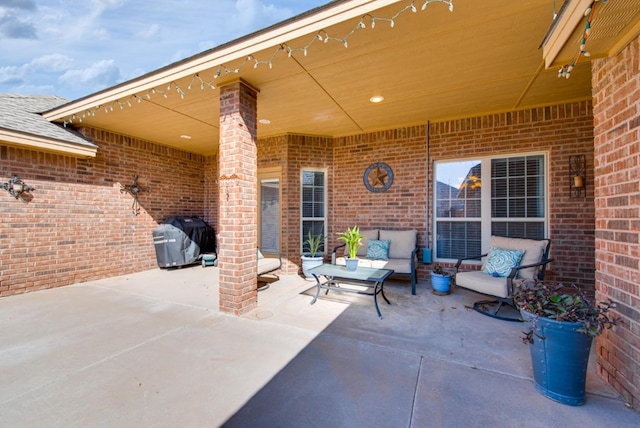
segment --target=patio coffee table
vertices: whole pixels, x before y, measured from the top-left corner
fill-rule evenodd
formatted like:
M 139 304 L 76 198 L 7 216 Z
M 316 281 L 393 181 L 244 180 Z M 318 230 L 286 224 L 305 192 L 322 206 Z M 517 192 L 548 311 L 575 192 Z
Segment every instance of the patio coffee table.
M 359 267 L 354 271 L 347 271 L 345 266 L 329 264 L 322 265 L 308 270 L 315 278 L 317 282 L 317 288 L 316 293 L 310 304 L 314 304 L 319 296 L 321 289 L 326 290 L 325 295 L 331 290 L 369 295 L 373 296 L 375 307 L 379 317 L 382 319 L 377 300 L 377 295 L 381 294 L 385 301 L 389 304 L 391 304 L 384 294 L 383 287 L 384 281 L 395 271 L 387 269 L 383 269 Z M 339 285 L 352 285 L 363 286 L 374 289 L 372 291 L 355 289 L 346 287 L 342 287 Z M 322 276 L 326 278 L 323 282 L 320 278 Z

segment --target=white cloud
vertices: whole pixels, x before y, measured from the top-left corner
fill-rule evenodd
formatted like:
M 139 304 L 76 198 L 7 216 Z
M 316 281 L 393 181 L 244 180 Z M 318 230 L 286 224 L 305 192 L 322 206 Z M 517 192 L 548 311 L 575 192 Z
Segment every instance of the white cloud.
M 17 39 L 37 39 L 37 34 L 36 29 L 31 20 L 24 20 L 19 17 L 13 12 L 0 9 L 0 38 Z
M 65 55 L 57 54 L 50 54 L 35 58 L 28 63 L 18 66 L 8 66 L 0 67 L 0 83 L 8 85 L 16 85 L 21 83 L 26 79 L 32 76 L 41 74 L 62 72 L 69 69 L 73 65 L 73 60 Z
M 155 38 L 158 34 L 160 30 L 160 26 L 159 25 L 154 23 L 155 24 L 153 24 L 147 28 L 141 31 L 137 32 L 137 36 L 142 38 L 145 39 L 150 39 Z
M 120 7 L 127 2 L 124 0 L 91 0 L 91 3 L 99 8 L 105 9 L 112 8 L 116 8 Z
M 13 85 L 18 84 L 22 82 L 24 77 L 24 73 L 21 67 L 11 66 L 4 66 L 0 68 L 0 83 L 8 85 Z
M 94 28 L 91 33 L 92 36 L 99 40 L 109 40 L 111 37 L 111 33 L 110 35 L 109 31 L 104 28 Z
M 68 70 L 59 77 L 60 82 L 70 86 L 75 85 L 82 85 L 88 87 L 101 88 L 118 83 L 121 78 L 121 74 L 113 59 L 101 60 L 83 69 L 76 69 Z
M 65 55 L 59 54 L 49 54 L 33 59 L 28 65 L 29 68 L 35 71 L 54 72 L 58 72 L 67 70 L 71 68 L 73 64 L 73 59 Z
M 41 85 L 24 84 L 20 85 L 13 86 L 12 92 L 20 94 L 28 94 L 51 95 L 58 95 L 55 86 L 47 84 L 48 85 Z
M 259 0 L 236 0 L 235 5 L 236 12 L 233 16 L 235 22 L 242 28 L 249 29 L 257 29 L 257 22 L 271 21 L 275 22 L 291 16 L 292 14 L 291 10 L 287 8 L 278 8 L 271 3 L 267 4 Z

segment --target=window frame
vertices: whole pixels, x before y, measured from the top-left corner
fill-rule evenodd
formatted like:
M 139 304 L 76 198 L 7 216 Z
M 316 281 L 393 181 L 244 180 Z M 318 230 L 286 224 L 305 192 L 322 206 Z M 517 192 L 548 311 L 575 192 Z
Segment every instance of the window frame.
M 328 170 L 324 168 L 303 167 L 300 171 L 300 237 L 299 241 L 300 243 L 300 254 L 304 254 L 304 242 L 307 238 L 304 234 L 304 221 L 322 221 L 323 225 L 324 235 L 326 236 L 327 232 L 328 210 Z M 317 173 L 323 173 L 323 194 L 324 208 L 322 217 L 307 217 L 303 216 L 304 212 L 304 175 L 306 172 Z M 325 255 L 327 254 L 326 240 L 321 247 L 323 247 L 322 254 Z
M 505 153 L 488 156 L 476 156 L 452 159 L 444 159 L 433 162 L 432 196 L 431 201 L 433 205 L 431 226 L 432 234 L 431 242 L 433 250 L 433 261 L 440 263 L 455 263 L 458 259 L 442 258 L 437 258 L 438 250 L 437 227 L 439 221 L 463 222 L 480 221 L 480 237 L 481 255 L 489 251 L 488 244 L 492 228 L 492 222 L 496 221 L 507 222 L 511 221 L 515 222 L 531 220 L 531 218 L 524 217 L 492 217 L 492 187 L 491 164 L 492 160 L 522 157 L 543 156 L 544 200 L 544 215 L 538 218 L 543 224 L 545 238 L 549 236 L 550 200 L 550 170 L 549 166 L 551 154 L 547 151 L 532 151 L 521 153 Z M 481 162 L 482 181 L 487 181 L 488 185 L 481 186 L 481 200 L 480 217 L 456 217 L 450 218 L 438 217 L 437 201 L 438 195 L 437 187 L 438 183 L 438 177 L 436 173 L 438 165 L 466 161 L 477 161 Z M 482 264 L 481 260 L 467 260 L 471 264 Z

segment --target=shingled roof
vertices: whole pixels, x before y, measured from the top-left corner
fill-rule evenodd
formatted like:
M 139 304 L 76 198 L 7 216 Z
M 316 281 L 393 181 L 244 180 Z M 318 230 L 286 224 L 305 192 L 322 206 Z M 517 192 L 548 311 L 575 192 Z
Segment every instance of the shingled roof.
M 20 145 L 75 154 L 95 155 L 97 146 L 78 133 L 72 130 L 48 121 L 42 117 L 41 113 L 64 104 L 69 101 L 58 96 L 37 95 L 0 94 L 0 142 L 5 141 L 13 145 Z

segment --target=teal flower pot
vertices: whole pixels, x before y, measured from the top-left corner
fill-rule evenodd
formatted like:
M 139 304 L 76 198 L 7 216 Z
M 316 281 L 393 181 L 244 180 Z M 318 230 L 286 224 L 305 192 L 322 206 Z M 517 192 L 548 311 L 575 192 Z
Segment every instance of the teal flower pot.
M 535 388 L 543 395 L 555 401 L 565 404 L 575 406 L 583 405 L 586 400 L 586 376 L 592 339 L 589 335 L 577 331 L 583 324 L 563 321 L 556 321 L 548 318 L 540 317 L 535 321 L 535 329 L 530 350 Z M 535 317 L 532 313 L 521 310 L 522 319 L 530 325 Z
M 443 295 L 451 293 L 451 277 L 448 275 L 444 275 L 438 274 L 431 272 L 431 283 L 434 293 Z

